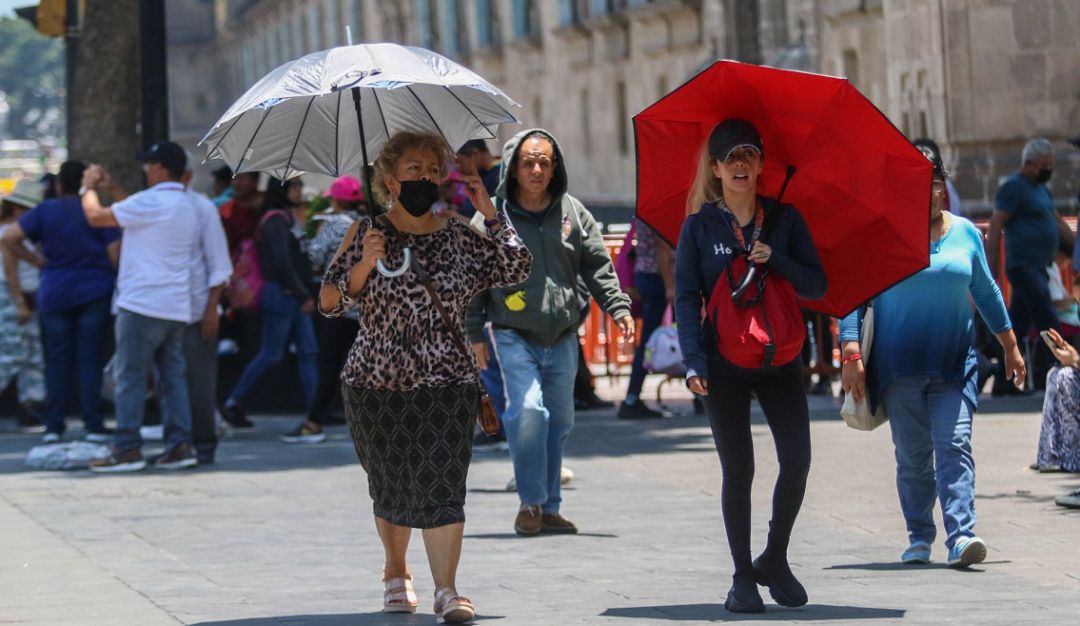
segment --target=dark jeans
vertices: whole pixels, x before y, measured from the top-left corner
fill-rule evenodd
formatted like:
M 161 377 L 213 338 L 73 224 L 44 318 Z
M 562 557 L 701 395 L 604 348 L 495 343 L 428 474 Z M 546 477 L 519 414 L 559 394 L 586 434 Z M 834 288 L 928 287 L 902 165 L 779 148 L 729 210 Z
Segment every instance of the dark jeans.
M 300 310 L 303 299 L 286 293 L 281 285 L 275 282 L 265 282 L 260 299 L 261 329 L 261 341 L 259 351 L 245 369 L 229 397 L 233 401 L 241 403 L 254 386 L 260 376 L 283 358 L 290 337 L 295 344 L 297 352 L 297 366 L 301 385 L 307 407 L 312 406 L 318 381 L 317 346 L 311 317 Z
M 773 494 L 772 517 L 766 552 L 774 557 L 785 557 L 792 529 L 803 500 L 811 457 L 808 405 L 802 377 L 803 362 L 798 358 L 773 373 L 742 379 L 719 375 L 710 364 L 707 394 L 704 401 L 722 467 L 722 511 L 736 575 L 746 575 L 752 571 L 750 542 L 751 506 L 751 488 L 755 470 L 753 444 L 750 423 L 751 393 L 755 392 L 773 436 L 778 459 L 779 472 Z
M 655 330 L 660 327 L 667 307 L 666 292 L 662 276 L 657 273 L 635 272 L 635 284 L 640 295 L 643 307 L 643 326 L 634 355 L 627 394 L 636 396 L 640 395 L 647 372 L 644 367 L 645 345 Z
M 341 373 L 350 350 L 357 336 L 359 326 L 357 320 L 344 317 L 328 318 L 318 314 L 313 322 L 318 343 L 318 366 L 319 378 L 314 398 L 309 410 L 308 419 L 315 423 L 324 424 L 334 401 L 341 388 Z
M 197 451 L 207 453 L 212 457 L 216 449 L 218 441 L 215 419 L 217 376 L 217 336 L 206 339 L 202 338 L 201 322 L 188 325 L 185 329 L 183 340 L 183 351 L 186 362 L 186 377 L 192 417 L 191 433 L 194 447 Z
M 71 369 L 76 369 L 82 415 L 85 427 L 89 431 L 103 430 L 103 414 L 101 401 L 102 375 L 105 359 L 104 352 L 110 320 L 110 298 L 106 297 L 63 310 L 39 313 L 45 354 L 46 401 L 45 424 L 48 431 L 62 434 L 65 430 L 64 416 L 67 408 Z
M 1039 331 L 1052 328 L 1061 333 L 1061 327 L 1049 291 L 1049 277 L 1046 269 L 1035 266 L 1021 266 L 1009 269 L 1005 272 L 1012 290 L 1009 314 L 1017 340 L 1022 343 L 1033 328 Z M 1043 341 L 1036 340 L 1034 350 L 1034 357 L 1028 367 L 1034 369 L 1036 361 L 1053 362 L 1053 358 Z M 1042 388 L 1046 381 L 1036 378 L 1036 388 Z

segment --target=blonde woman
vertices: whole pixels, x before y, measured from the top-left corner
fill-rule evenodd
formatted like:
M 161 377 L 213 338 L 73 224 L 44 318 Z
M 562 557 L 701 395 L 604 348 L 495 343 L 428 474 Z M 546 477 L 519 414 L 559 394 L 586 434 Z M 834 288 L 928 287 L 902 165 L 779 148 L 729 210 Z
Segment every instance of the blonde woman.
M 688 370 L 687 383 L 690 390 L 703 397 L 723 471 L 721 505 L 734 566 L 733 584 L 724 605 L 732 612 L 758 613 L 765 609 L 755 584 L 767 585 L 774 600 L 783 606 L 801 606 L 807 602 L 807 593 L 788 567 L 787 552 L 790 535 L 802 502 L 810 463 L 809 417 L 802 375 L 803 366 L 797 350 L 789 361 L 763 362 L 763 367 L 749 368 L 731 363 L 719 346 L 727 344 L 729 337 L 720 337 L 714 321 L 702 318 L 701 311 L 715 291 L 741 282 L 743 276 L 732 276 L 731 267 L 744 259 L 758 274 L 780 279 L 766 287 L 775 291 L 792 287 L 802 298 L 818 299 L 826 292 L 826 278 L 807 227 L 797 209 L 757 194 L 757 183 L 766 155 L 757 128 L 744 120 L 728 119 L 715 127 L 703 148 L 698 173 L 688 201 L 690 214 L 681 231 L 676 256 L 676 285 L 675 310 L 680 344 Z M 752 561 L 750 541 L 751 500 L 754 460 L 750 423 L 751 396 L 755 393 L 773 434 L 780 468 L 773 499 L 773 511 L 767 546 L 757 559 Z M 788 315 L 803 319 L 793 296 Z M 741 329 L 727 326 L 719 332 L 736 333 Z
M 480 393 L 476 361 L 457 339 L 464 336 L 464 312 L 472 297 L 482 290 L 524 282 L 531 269 L 532 257 L 508 222 L 493 206 L 479 176 L 463 176 L 470 200 L 485 217 L 486 237 L 459 220 L 439 218 L 430 209 L 438 198 L 439 184 L 447 177 L 450 152 L 439 136 L 401 132 L 390 138 L 376 158 L 373 185 L 376 200 L 388 208 L 388 213 L 372 222 L 357 220 L 349 230 L 325 274 L 319 295 L 320 310 L 333 317 L 357 308 L 360 328 L 342 373 L 346 413 L 360 462 L 366 470 L 377 530 L 384 546 L 384 611 L 414 613 L 418 603 L 405 557 L 413 527 L 421 529 L 435 586 L 434 612 L 441 624 L 471 621 L 475 611 L 469 599 L 457 593 L 456 576 L 463 534 L 466 477 L 471 458 L 471 442 Z M 376 270 L 379 260 L 396 269 L 404 263 L 403 246 L 411 249 L 411 265 L 401 276 L 389 277 Z M 432 301 L 422 276 L 429 276 L 439 301 Z M 454 323 L 449 329 L 439 311 L 441 304 Z

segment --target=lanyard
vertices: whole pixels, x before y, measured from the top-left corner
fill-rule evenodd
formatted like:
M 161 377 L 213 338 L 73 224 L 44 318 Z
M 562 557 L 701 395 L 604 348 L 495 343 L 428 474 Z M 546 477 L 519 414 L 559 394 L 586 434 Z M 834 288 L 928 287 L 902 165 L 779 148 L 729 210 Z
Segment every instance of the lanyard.
M 765 213 L 762 203 L 757 200 L 754 221 L 754 226 L 750 243 L 746 242 L 742 227 L 740 226 L 736 217 L 721 199 L 718 205 L 722 212 L 728 219 L 735 237 L 742 248 L 748 253 L 751 251 L 753 245 L 760 237 L 764 221 Z

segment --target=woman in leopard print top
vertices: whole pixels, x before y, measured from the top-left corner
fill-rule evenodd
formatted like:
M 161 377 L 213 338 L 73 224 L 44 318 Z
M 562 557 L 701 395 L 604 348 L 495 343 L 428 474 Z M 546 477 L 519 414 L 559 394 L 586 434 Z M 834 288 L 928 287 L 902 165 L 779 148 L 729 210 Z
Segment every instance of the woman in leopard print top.
M 464 312 L 474 295 L 486 289 L 522 283 L 531 271 L 532 257 L 504 216 L 496 212 L 479 176 L 465 176 L 469 198 L 486 219 L 487 236 L 456 220 L 437 217 L 429 209 L 437 198 L 438 183 L 447 177 L 449 154 L 444 141 L 436 136 L 403 132 L 389 139 L 375 161 L 374 193 L 390 210 L 375 222 L 357 222 L 350 229 L 324 277 L 320 293 L 320 309 L 328 316 L 338 316 L 353 308 L 358 311 L 360 329 L 342 373 L 346 411 L 356 450 L 367 475 L 377 527 L 387 555 L 384 567 L 384 611 L 414 612 L 417 604 L 404 554 L 413 528 L 422 528 L 436 590 L 435 613 L 448 622 L 465 621 L 473 616 L 471 601 L 457 594 L 455 578 L 462 543 L 466 478 L 471 456 L 471 442 L 480 394 L 477 365 L 471 352 L 464 352 L 434 305 L 415 266 L 422 266 L 460 334 L 464 336 Z M 395 268 L 402 264 L 404 246 L 412 248 L 412 268 L 394 279 L 375 271 L 377 260 Z

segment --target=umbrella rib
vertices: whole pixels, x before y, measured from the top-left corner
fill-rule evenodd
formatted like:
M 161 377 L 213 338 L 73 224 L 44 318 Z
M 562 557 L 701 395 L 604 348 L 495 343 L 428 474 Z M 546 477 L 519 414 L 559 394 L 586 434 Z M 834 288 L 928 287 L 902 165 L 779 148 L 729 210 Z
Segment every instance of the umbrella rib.
M 274 107 L 272 106 L 266 110 L 266 113 L 260 121 L 248 142 L 234 171 L 239 174 L 242 165 L 246 158 L 249 150 L 262 126 L 271 113 Z
M 241 114 L 234 119 L 232 123 L 222 136 L 214 146 L 207 154 L 207 161 L 210 157 L 210 155 L 214 153 L 224 140 L 231 131 L 240 120 L 244 116 Z M 203 162 L 205 163 L 205 159 Z
M 444 89 L 470 113 L 482 128 L 488 132 L 492 139 L 496 138 L 496 136 L 479 118 L 472 109 L 461 100 L 449 87 L 444 85 Z
M 310 110 L 314 102 L 316 96 L 312 96 L 310 99 L 301 122 L 297 131 L 297 135 L 284 170 L 285 177 L 287 176 L 291 168 L 291 162 L 295 154 L 296 149 L 302 135 L 302 131 L 308 118 Z
M 340 175 L 340 149 L 339 145 L 340 141 L 340 133 L 337 128 L 340 124 L 340 108 L 342 91 L 338 90 L 338 95 L 334 121 L 335 131 L 334 136 L 335 140 L 334 155 L 335 159 L 334 160 L 334 174 L 338 176 Z
M 436 129 L 444 139 L 449 143 L 449 139 L 443 131 L 427 107 L 413 90 L 411 86 L 406 86 L 406 88 L 414 97 L 434 124 Z M 451 148 L 456 151 L 457 148 L 453 147 Z
M 372 88 L 372 96 L 374 99 L 379 112 L 380 119 L 384 126 L 384 130 L 388 140 L 390 137 L 390 133 L 382 107 L 377 95 L 378 89 Z M 368 164 L 364 164 L 365 166 Z

